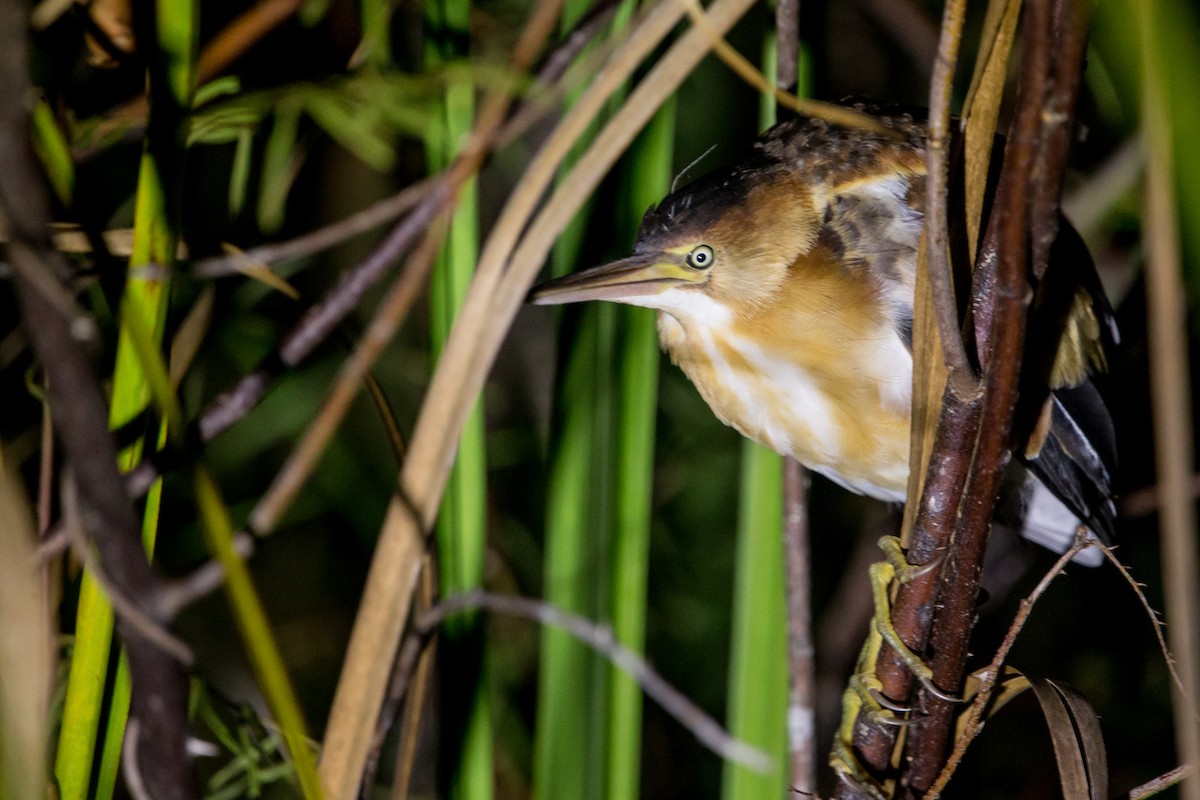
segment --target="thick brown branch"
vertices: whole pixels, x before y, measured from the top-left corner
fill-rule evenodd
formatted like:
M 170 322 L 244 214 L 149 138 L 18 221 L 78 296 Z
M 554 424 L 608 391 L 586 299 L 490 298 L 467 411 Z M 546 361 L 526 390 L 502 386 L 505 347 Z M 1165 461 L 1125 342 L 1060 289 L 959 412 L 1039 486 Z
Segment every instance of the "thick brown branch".
M 970 452 L 979 418 L 979 403 L 963 404 L 948 389 L 944 395 L 920 506 L 909 545 L 909 561 L 914 564 L 930 564 L 949 549 L 970 461 L 961 454 Z M 902 640 L 916 653 L 923 652 L 927 644 L 941 569 L 934 569 L 899 588 L 893 604 L 892 622 Z M 887 774 L 898 731 L 896 727 L 879 724 L 863 714 L 855 725 L 854 748 L 863 765 L 879 776 Z M 876 677 L 880 680 L 882 695 L 902 705 L 910 695 L 914 681 L 912 674 L 892 648 L 885 645 L 876 664 Z
M 945 564 L 898 589 L 891 619 L 902 639 L 916 652 L 932 651 L 933 684 L 942 691 L 957 692 L 962 684 L 970 632 L 973 627 L 980 566 L 1001 479 L 1010 457 L 1010 430 L 1017 397 L 1030 275 L 1042 275 L 1044 263 L 1030 263 L 1031 252 L 1044 260 L 1049 247 L 1039 247 L 1033 237 L 1052 236 L 1056 228 L 1062 172 L 1078 81 L 1084 27 L 1076 6 L 1068 0 L 1051 9 L 1051 0 L 1030 2 L 1018 106 L 988 231 L 976 270 L 972 297 L 973 329 L 984 372 L 983 396 L 955 392 L 953 374 L 945 393 L 921 500 L 909 545 L 909 561 L 915 564 L 929 563 L 945 551 Z M 920 695 L 916 707 L 922 723 L 911 727 L 900 769 L 902 792 L 918 795 L 928 788 L 944 762 L 954 705 L 935 697 Z M 897 732 L 862 717 L 856 724 L 853 746 L 864 767 L 877 778 L 896 777 L 890 770 Z M 877 673 L 887 697 L 903 704 L 914 679 L 886 645 L 878 660 Z M 940 270 L 935 263 L 946 256 L 934 231 L 946 222 L 936 211 L 927 215 L 931 280 Z M 930 141 L 930 210 L 945 206 L 931 199 L 947 190 L 934 176 L 946 167 L 935 164 L 936 147 Z M 939 310 L 939 329 L 945 335 L 951 309 Z M 937 72 L 945 77 L 946 64 L 939 62 Z
M 1028 6 L 1016 114 L 1008 141 L 996 199 L 978 265 L 972 301 L 985 381 L 978 435 L 956 528 L 954 548 L 942 576 L 931 641 L 933 682 L 943 689 L 958 690 L 962 684 L 974 620 L 982 558 L 1004 469 L 1010 458 L 1010 432 L 1017 399 L 1029 292 L 1029 275 L 1042 275 L 1048 250 L 1033 239 L 1056 226 L 1061 178 L 1051 194 L 1041 168 L 1065 161 L 1069 137 L 1059 134 L 1071 121 L 1045 112 L 1050 98 L 1069 111 L 1073 109 L 1078 80 L 1082 62 L 1054 64 L 1054 58 L 1082 57 L 1083 46 L 1074 39 L 1085 35 L 1085 20 L 1077 0 L 1033 0 Z M 953 722 L 954 706 L 935 697 L 924 697 L 921 706 L 929 710 L 924 722 L 912 730 L 907 749 L 907 784 L 918 795 L 928 789 L 942 767 Z

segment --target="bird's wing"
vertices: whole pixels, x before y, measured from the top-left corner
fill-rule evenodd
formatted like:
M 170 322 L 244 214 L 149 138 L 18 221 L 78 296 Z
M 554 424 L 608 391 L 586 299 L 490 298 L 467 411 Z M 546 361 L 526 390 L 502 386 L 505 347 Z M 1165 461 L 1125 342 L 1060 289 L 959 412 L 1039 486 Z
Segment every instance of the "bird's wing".
M 1105 348 L 1116 343 L 1116 326 L 1086 247 L 1065 218 L 1050 255 L 1051 265 L 1035 292 L 1030 314 L 1021 405 L 1015 425 L 1018 458 L 1050 491 L 1100 536 L 1111 539 L 1115 512 L 1110 487 L 1115 467 L 1115 439 L 1111 418 L 1088 375 L 1105 369 Z M 923 221 L 924 175 L 896 170 L 883 177 L 851 179 L 831 188 L 827 197 L 822 242 L 840 256 L 847 269 L 863 269 L 889 304 L 897 331 L 911 350 L 913 301 L 918 247 Z M 1044 347 L 1046 341 L 1060 341 L 1057 350 Z
M 922 229 L 925 179 L 923 175 L 897 171 L 878 176 L 853 179 L 832 187 L 826 200 L 824 229 L 821 234 L 822 241 L 838 255 L 847 269 L 864 270 L 868 279 L 878 290 L 890 309 L 892 320 L 906 345 L 911 349 L 913 304 L 916 276 L 917 251 Z
M 1066 219 L 1061 217 L 1058 235 L 1051 249 L 1047 271 L 1034 293 L 1028 324 L 1021 402 L 1013 428 L 1023 445 L 1017 452 L 1021 460 L 1049 489 L 1097 533 L 1111 541 L 1116 513 L 1110 484 L 1116 469 L 1116 445 L 1112 419 L 1089 375 L 1106 370 L 1106 350 L 1119 341 L 1114 316 L 1084 242 Z M 1059 346 L 1053 350 L 1043 345 L 1058 338 Z

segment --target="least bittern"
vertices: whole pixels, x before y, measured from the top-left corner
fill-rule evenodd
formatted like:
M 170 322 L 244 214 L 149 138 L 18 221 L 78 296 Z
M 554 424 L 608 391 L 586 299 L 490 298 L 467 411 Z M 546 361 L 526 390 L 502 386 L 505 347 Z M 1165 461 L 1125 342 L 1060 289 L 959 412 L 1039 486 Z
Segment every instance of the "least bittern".
M 751 439 L 788 456 L 852 491 L 889 501 L 903 501 L 907 489 L 912 379 L 912 324 L 917 252 L 923 222 L 926 130 L 909 113 L 878 116 L 900 139 L 807 118 L 788 120 L 762 134 L 749 156 L 675 191 L 645 214 L 631 257 L 539 285 L 529 296 L 535 305 L 607 300 L 657 309 L 660 342 L 721 420 Z M 1058 345 L 1043 371 L 1048 393 L 1018 449 L 1010 485 L 1019 489 L 1024 534 L 1061 552 L 1070 546 L 1081 519 L 1102 540 L 1111 536 L 1114 512 L 1109 485 L 1113 449 L 1110 417 L 1088 379 L 1089 368 L 1104 366 L 1103 341 L 1115 337 L 1115 326 L 1088 259 L 1082 283 L 1065 295 L 1066 309 L 1042 314 L 1057 321 Z M 1063 227 L 1064 248 L 1087 255 L 1068 225 Z M 1100 553 L 1088 549 L 1084 559 L 1098 563 Z
M 747 157 L 675 191 L 646 213 L 630 257 L 540 285 L 529 297 L 537 305 L 606 300 L 658 309 L 659 341 L 721 420 L 753 439 L 856 492 L 891 501 L 904 500 L 908 481 L 912 392 L 912 327 L 917 254 L 923 223 L 926 130 L 909 113 L 878 114 L 898 138 L 833 125 L 819 119 L 789 119 L 763 134 Z M 1104 344 L 1117 334 L 1082 241 L 1064 222 L 1051 261 L 1077 260 L 1072 269 L 1050 267 L 1031 304 L 1023 399 L 1033 407 L 1021 416 L 999 515 L 1034 541 L 1064 553 L 1082 525 L 1099 540 L 1111 537 L 1115 510 L 1109 488 L 1114 449 L 1111 419 L 1087 375 L 1104 364 Z M 853 720 L 864 704 L 885 716 L 889 709 L 872 690 L 872 664 L 881 639 L 887 640 L 931 691 L 928 667 L 904 646 L 888 621 L 886 583 L 912 575 L 896 540 L 884 542 L 888 560 L 873 568 L 877 624 L 864 649 L 843 718 Z M 844 776 L 860 779 L 844 729 L 831 760 Z M 1103 555 L 1092 547 L 1075 558 L 1096 565 Z

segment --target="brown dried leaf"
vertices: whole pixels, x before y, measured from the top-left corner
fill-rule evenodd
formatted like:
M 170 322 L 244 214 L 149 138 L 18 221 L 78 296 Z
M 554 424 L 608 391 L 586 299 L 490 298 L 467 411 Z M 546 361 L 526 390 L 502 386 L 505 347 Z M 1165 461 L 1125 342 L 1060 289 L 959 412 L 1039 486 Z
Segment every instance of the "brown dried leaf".
M 920 504 L 915 499 L 922 496 L 928 461 L 942 408 L 942 397 L 946 385 L 948 373 L 942 354 L 941 340 L 937 326 L 928 274 L 926 240 L 923 234 L 918 252 L 914 305 L 913 332 L 913 366 L 912 431 L 910 441 L 910 469 L 907 497 L 914 500 L 905 504 L 901 541 L 907 546 Z
M 1050 732 L 1065 800 L 1102 800 L 1108 796 L 1107 758 L 1097 716 L 1087 700 L 1076 691 L 1047 679 L 1033 678 L 1030 683 L 1041 707 Z

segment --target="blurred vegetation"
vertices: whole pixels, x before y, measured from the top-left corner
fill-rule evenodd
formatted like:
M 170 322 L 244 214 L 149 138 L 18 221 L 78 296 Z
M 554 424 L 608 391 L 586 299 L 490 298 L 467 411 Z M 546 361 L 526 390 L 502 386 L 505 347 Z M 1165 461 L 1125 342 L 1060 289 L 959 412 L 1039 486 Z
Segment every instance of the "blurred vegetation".
M 55 219 L 87 242 L 72 253 L 78 299 L 102 325 L 104 349 L 96 354 L 123 441 L 162 445 L 157 413 L 147 422 L 149 382 L 119 344 L 119 313 L 130 314 L 129 285 L 157 284 L 163 306 L 146 312 L 144 332 L 168 352 L 192 309 L 211 302 L 207 325 L 176 391 L 186 421 L 271 353 L 302 313 L 368 252 L 387 228 L 273 266 L 299 299 L 246 275 L 202 279 L 189 268 L 203 258 L 296 236 L 347 216 L 444 167 L 463 146 L 480 92 L 508 90 L 542 111 L 532 126 L 499 150 L 460 198 L 429 294 L 418 302 L 372 372 L 387 402 L 361 394 L 280 525 L 257 543 L 248 568 L 293 688 L 314 739 L 323 730 L 376 535 L 396 482 L 392 421 L 406 440 L 485 233 L 563 105 L 503 65 L 532 4 L 510 0 L 428 0 L 427 5 L 308 0 L 231 55 L 219 73 L 198 77 L 159 64 L 152 35 L 133 54 L 107 43 L 82 4 L 36 20 L 34 74 L 41 90 L 33 135 L 58 202 Z M 762 620 L 734 615 L 735 583 L 782 596 L 768 556 L 736 536 L 739 526 L 778 526 L 777 467 L 742 458 L 740 437 L 717 421 L 678 370 L 655 359 L 651 316 L 637 308 L 521 312 L 496 362 L 439 525 L 437 544 L 443 592 L 477 587 L 540 597 L 603 622 L 709 713 L 734 727 L 756 682 L 783 669 L 779 654 L 739 628 Z M 760 797 L 657 706 L 645 702 L 607 662 L 564 635 L 513 618 L 480 615 L 450 628 L 419 733 L 410 797 L 518 797 Z M 1068 197 L 1118 310 L 1123 340 L 1101 385 L 1118 426 L 1121 492 L 1132 500 L 1155 484 L 1141 245 L 1142 157 L 1134 146 L 1141 115 L 1136 0 L 1098 0 Z M 1125 791 L 1175 766 L 1170 680 L 1143 610 L 1115 570 L 1072 568 L 1051 587 L 1018 640 L 1011 662 L 1025 672 L 1071 682 L 1089 698 L 1103 720 L 1114 790 Z M 203 516 L 192 469 L 169 471 L 154 502 L 139 505 L 158 532 L 155 559 L 168 575 L 184 575 L 207 561 L 213 523 L 241 525 L 312 419 L 381 294 L 373 289 L 333 337 L 300 366 L 284 371 L 262 405 L 197 453 L 213 481 Z M 684 180 L 734 158 L 756 135 L 759 97 L 711 56 L 700 65 L 595 193 L 555 254 L 555 270 L 569 271 L 626 255 L 641 214 L 697 156 L 716 147 Z M 280 701 L 263 689 L 262 656 L 233 634 L 248 612 L 217 593 L 189 606 L 175 627 L 197 656 L 192 717 L 197 735 L 218 746 L 197 762 L 208 798 L 302 796 L 268 709 Z M 924 105 L 940 3 L 904 0 L 897 16 L 880 0 L 802 2 L 801 33 L 810 94 L 828 100 L 853 94 Z M 864 555 L 895 523 L 893 513 L 815 477 L 810 504 L 818 675 L 818 751 L 826 753 L 869 610 Z M 1187 0 L 1158 0 L 1180 224 L 1190 308 L 1200 299 L 1200 17 Z M 41 376 L 18 322 L 13 293 L 0 282 L 0 436 L 5 464 L 21 473 L 32 509 L 44 498 L 43 531 L 55 523 L 54 482 L 44 483 Z M 950 787 L 952 797 L 1056 797 L 1058 785 L 1049 739 L 1030 699 L 992 720 Z M 168 282 L 154 277 L 174 259 L 173 236 L 142 252 L 143 135 L 153 138 L 142 96 L 148 62 L 182 84 L 175 97 L 188 132 L 162 173 L 171 184 L 157 203 L 185 246 Z M 986 662 L 1023 597 L 1052 562 L 1051 555 L 997 533 L 973 653 Z M 111 796 L 118 749 L 97 750 L 122 718 L 111 675 L 94 687 L 93 730 L 84 741 L 88 765 L 60 751 L 56 775 L 66 797 Z M 1133 503 L 1119 525 L 1119 555 L 1163 608 L 1156 516 Z M 77 642 L 91 593 L 76 560 L 64 555 L 49 572 L 46 600 L 65 642 Z M 204 54 L 249 4 L 217 0 L 157 39 L 186 38 Z M 755 57 L 774 24 L 770 7 L 758 6 L 730 34 L 734 47 Z M 579 58 L 597 58 L 624 35 L 635 7 L 626 4 Z M 385 742 L 371 797 L 386 797 L 395 772 L 395 733 Z M 974 3 L 962 63 L 970 64 L 985 5 Z M 136 256 L 106 244 L 102 232 L 131 228 Z M 583 68 L 561 78 L 567 103 L 592 76 Z M 768 739 L 783 734 L 776 707 L 761 723 Z M 117 413 L 130 367 L 137 394 Z M 97 662 L 116 670 L 105 648 Z

